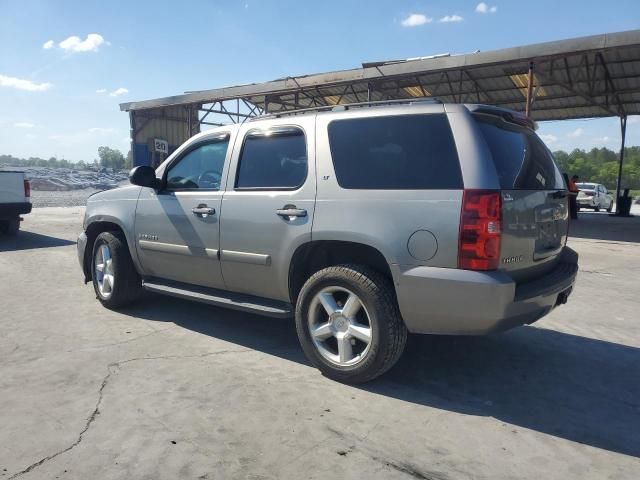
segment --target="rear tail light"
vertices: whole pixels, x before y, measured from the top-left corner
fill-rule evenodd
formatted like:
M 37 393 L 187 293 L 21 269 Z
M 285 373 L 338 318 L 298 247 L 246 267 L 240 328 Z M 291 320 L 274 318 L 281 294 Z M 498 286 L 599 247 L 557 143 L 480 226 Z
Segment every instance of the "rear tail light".
M 458 268 L 472 270 L 494 270 L 498 268 L 499 263 L 501 236 L 501 197 L 499 192 L 483 190 L 465 190 L 462 205 L 458 257 Z
M 29 181 L 25 179 L 24 182 L 24 195 L 26 198 L 30 198 L 31 190 L 30 183 Z

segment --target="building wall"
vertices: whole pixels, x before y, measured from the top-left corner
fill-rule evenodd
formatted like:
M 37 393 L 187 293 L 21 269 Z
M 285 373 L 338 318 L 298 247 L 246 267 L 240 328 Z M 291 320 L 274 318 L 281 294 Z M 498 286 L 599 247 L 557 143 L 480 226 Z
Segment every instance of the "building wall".
M 156 166 L 168 156 L 154 151 L 153 144 L 154 139 L 166 140 L 169 144 L 169 154 L 192 136 L 189 131 L 189 115 L 192 115 L 192 134 L 198 133 L 197 113 L 196 109 L 191 110 L 182 106 L 160 108 L 129 112 L 133 117 L 133 126 L 136 130 L 133 146 L 133 166 L 143 165 Z

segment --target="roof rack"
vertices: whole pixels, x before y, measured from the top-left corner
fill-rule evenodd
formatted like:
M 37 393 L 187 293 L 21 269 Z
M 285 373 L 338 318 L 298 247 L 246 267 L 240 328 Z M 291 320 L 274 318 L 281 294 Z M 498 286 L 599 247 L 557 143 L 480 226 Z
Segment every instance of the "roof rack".
M 440 100 L 434 97 L 422 98 L 399 99 L 375 101 L 353 103 L 321 106 L 290 110 L 285 110 L 252 117 L 249 121 L 253 121 L 270 118 L 279 118 L 285 116 L 304 114 L 313 112 L 332 111 L 345 111 L 354 108 L 374 107 L 378 106 L 404 104 L 415 104 L 419 103 L 438 104 L 443 104 Z

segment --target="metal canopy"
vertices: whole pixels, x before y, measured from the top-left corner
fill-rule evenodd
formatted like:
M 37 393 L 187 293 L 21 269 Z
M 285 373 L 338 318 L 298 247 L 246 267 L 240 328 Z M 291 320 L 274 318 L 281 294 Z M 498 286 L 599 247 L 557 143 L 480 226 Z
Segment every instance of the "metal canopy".
M 364 63 L 362 68 L 278 79 L 273 81 L 192 92 L 170 97 L 121 104 L 120 109 L 130 113 L 132 148 L 135 164 L 155 164 L 165 157 L 148 148 L 157 136 L 169 138 L 169 151 L 199 131 L 202 125 L 220 125 L 224 123 L 240 123 L 260 114 L 354 103 L 432 97 L 446 103 L 479 103 L 498 106 L 524 112 L 536 121 L 618 116 L 620 121 L 622 136 L 616 198 L 620 197 L 627 115 L 640 115 L 640 29 L 462 55 L 441 55 L 412 59 Z
M 175 106 L 225 115 L 233 122 L 241 122 L 246 118 L 260 113 L 357 102 L 433 96 L 446 103 L 484 103 L 526 112 L 528 92 L 531 117 L 536 120 L 555 120 L 640 114 L 640 30 L 628 31 L 462 55 L 445 55 L 407 60 L 365 63 L 363 68 L 279 79 L 274 81 L 192 92 L 170 97 L 120 104 L 121 111 L 134 111 Z M 228 106 L 231 99 L 238 107 Z M 212 107 L 202 108 L 209 103 Z

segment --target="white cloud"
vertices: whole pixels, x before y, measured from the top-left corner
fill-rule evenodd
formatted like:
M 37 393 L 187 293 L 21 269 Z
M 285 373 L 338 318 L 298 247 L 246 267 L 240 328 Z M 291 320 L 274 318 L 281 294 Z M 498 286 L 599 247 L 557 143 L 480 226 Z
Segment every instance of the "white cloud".
M 401 24 L 405 27 L 413 27 L 422 25 L 428 23 L 430 23 L 434 20 L 422 14 L 417 14 L 413 13 L 406 18 L 402 20 Z
M 585 131 L 581 128 L 578 128 L 573 131 L 567 134 L 568 137 L 576 138 L 582 136 L 584 132 Z
M 628 117 L 628 123 L 639 123 L 640 121 L 640 116 L 632 116 Z
M 604 137 L 599 137 L 594 139 L 595 142 L 598 143 L 608 143 L 612 141 L 612 139 L 611 138 L 607 136 L 602 136 Z
M 0 74 L 0 87 L 12 87 L 20 90 L 33 91 L 45 91 L 49 89 L 53 84 L 47 83 L 36 83 L 29 80 L 19 79 L 19 78 L 7 76 Z
M 476 7 L 475 9 L 476 13 L 484 14 L 491 13 L 496 13 L 497 11 L 497 6 L 490 6 L 486 3 L 484 2 L 480 2 Z
M 90 33 L 84 41 L 79 36 L 71 36 L 59 43 L 58 46 L 64 50 L 75 52 L 97 52 L 100 46 L 106 42 L 100 34 Z
M 550 134 L 541 134 L 540 137 L 546 144 L 552 144 L 558 141 L 558 137 L 554 135 Z
M 116 97 L 125 94 L 129 92 L 127 88 L 121 87 L 115 90 L 108 93 L 109 96 Z M 101 88 L 96 90 L 97 95 L 98 94 L 103 94 L 108 92 L 109 91 L 105 88 Z
M 18 123 L 14 123 L 14 127 L 23 128 L 31 128 L 35 127 L 35 124 L 28 122 L 16 122 Z
M 463 17 L 455 14 L 453 15 L 447 15 L 437 20 L 441 23 L 455 22 L 459 22 L 463 21 Z
M 129 92 L 128 89 L 121 87 L 109 93 L 110 96 L 114 97 L 119 96 L 125 94 Z
M 116 130 L 112 128 L 97 127 L 93 127 L 88 129 L 88 132 L 93 134 L 104 135 L 112 133 Z
M 48 41 L 44 43 L 42 48 L 46 50 L 50 49 L 54 47 L 55 43 L 53 40 L 48 40 Z

